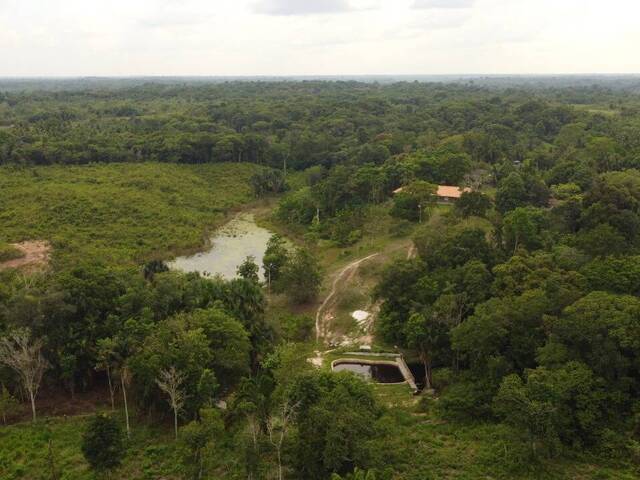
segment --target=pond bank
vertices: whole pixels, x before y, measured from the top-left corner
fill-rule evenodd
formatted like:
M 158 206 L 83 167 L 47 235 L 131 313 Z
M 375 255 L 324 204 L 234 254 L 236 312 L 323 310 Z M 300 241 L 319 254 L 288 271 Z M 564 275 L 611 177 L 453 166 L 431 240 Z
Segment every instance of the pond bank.
M 398 354 L 386 354 L 346 352 L 347 355 L 357 355 L 359 358 L 339 358 L 331 362 L 331 370 L 334 371 L 348 370 L 365 377 L 377 380 L 374 375 L 376 373 L 373 367 L 391 367 L 397 369 L 399 375 L 402 380 L 396 382 L 390 381 L 382 381 L 378 383 L 389 384 L 407 383 L 415 394 L 419 391 L 413 374 L 406 363 L 403 356 Z M 385 356 L 391 357 L 395 360 L 374 360 L 365 357 L 382 357 Z M 339 366 L 356 366 L 352 368 L 337 368 Z M 383 377 L 385 372 L 380 372 Z M 370 367 L 368 371 L 366 367 Z

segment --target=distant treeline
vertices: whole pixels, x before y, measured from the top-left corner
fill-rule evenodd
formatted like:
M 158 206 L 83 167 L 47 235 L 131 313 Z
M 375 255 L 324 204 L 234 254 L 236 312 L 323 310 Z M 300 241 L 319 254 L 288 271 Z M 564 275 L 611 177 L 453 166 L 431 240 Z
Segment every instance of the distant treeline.
M 184 163 L 243 161 L 281 168 L 303 169 L 314 165 L 333 166 L 337 164 L 380 164 L 390 156 L 438 145 L 443 139 L 462 134 L 464 151 L 476 160 L 493 163 L 507 157 L 521 161 L 526 152 L 553 142 L 564 126 L 580 122 L 587 132 L 610 138 L 628 155 L 637 155 L 640 138 L 637 118 L 640 105 L 637 97 L 629 94 L 639 81 L 631 77 L 600 77 L 599 83 L 570 87 L 561 86 L 538 90 L 535 83 L 553 80 L 535 76 L 519 86 L 498 92 L 478 78 L 455 84 L 407 82 L 388 84 L 347 81 L 243 81 L 223 82 L 186 80 L 180 84 L 167 81 L 140 82 L 145 79 L 95 79 L 55 81 L 19 80 L 0 80 L 0 164 L 23 164 L 32 165 L 154 161 Z M 507 78 L 491 77 L 491 82 L 508 82 Z M 76 90 L 64 90 L 67 81 Z

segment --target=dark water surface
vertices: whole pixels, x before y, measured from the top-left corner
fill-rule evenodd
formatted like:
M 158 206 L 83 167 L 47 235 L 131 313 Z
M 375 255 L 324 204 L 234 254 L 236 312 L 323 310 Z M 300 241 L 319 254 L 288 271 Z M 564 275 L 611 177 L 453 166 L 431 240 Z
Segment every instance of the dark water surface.
M 333 369 L 335 371 L 350 371 L 359 375 L 368 380 L 374 381 L 378 383 L 399 383 L 405 380 L 397 366 L 382 364 L 371 365 L 355 362 L 342 362 L 335 365 Z

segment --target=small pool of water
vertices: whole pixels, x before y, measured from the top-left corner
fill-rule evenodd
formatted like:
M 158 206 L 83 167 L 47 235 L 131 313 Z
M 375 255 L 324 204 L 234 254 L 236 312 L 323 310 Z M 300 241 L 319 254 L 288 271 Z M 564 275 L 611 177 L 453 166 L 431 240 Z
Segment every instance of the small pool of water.
M 267 243 L 273 232 L 256 225 L 253 214 L 243 213 L 235 217 L 215 232 L 210 240 L 211 246 L 207 250 L 193 255 L 178 257 L 167 263 L 170 268 L 188 272 L 199 272 L 206 275 L 220 275 L 226 279 L 236 278 L 237 267 L 249 256 L 255 257 L 255 261 L 260 268 L 259 277 L 264 281 L 264 273 L 262 269 L 262 263 Z
M 405 380 L 397 366 L 382 364 L 376 364 L 372 365 L 356 362 L 342 362 L 334 364 L 333 371 L 337 372 L 342 371 L 349 371 L 361 376 L 366 379 L 379 383 L 397 383 L 404 382 Z

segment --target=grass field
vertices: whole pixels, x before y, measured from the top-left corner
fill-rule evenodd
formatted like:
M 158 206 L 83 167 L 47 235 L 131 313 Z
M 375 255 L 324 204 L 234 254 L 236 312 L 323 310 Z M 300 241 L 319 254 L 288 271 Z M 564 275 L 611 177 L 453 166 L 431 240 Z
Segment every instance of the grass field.
M 51 474 L 52 465 L 58 474 L 60 480 L 89 480 L 95 478 L 83 456 L 80 448 L 83 430 L 88 416 L 75 416 L 67 418 L 55 418 L 34 426 L 24 423 L 3 428 L 0 432 L 0 478 L 7 480 L 19 479 L 42 480 L 53 478 Z M 128 444 L 127 456 L 122 469 L 112 478 L 141 479 L 174 479 L 181 478 L 177 473 L 177 446 L 172 442 L 171 432 L 136 424 L 132 431 L 132 437 Z
M 0 242 L 17 242 L 25 240 L 48 240 L 53 245 L 53 262 L 65 262 L 71 259 L 98 259 L 111 263 L 139 262 L 151 258 L 161 258 L 188 251 L 202 245 L 208 230 L 222 222 L 228 210 L 253 199 L 248 180 L 257 166 L 246 164 L 224 164 L 186 165 L 145 163 L 141 164 L 106 164 L 74 167 L 0 168 L 0 190 L 2 197 L 0 204 Z
M 0 262 L 16 259 L 21 257 L 24 255 L 20 250 L 13 246 L 3 242 L 0 242 Z

